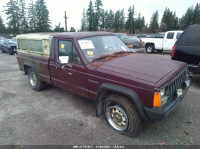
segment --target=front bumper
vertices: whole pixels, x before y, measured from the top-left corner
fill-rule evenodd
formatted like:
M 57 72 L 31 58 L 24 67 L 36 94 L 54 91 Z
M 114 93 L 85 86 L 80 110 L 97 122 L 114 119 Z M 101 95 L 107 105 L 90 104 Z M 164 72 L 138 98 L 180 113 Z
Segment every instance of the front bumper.
M 160 108 L 151 109 L 151 108 L 144 107 L 145 112 L 148 118 L 152 121 L 156 121 L 166 118 L 179 104 L 183 99 L 187 93 L 189 88 L 189 85 L 184 91 L 183 95 L 182 95 L 179 97 L 178 97 L 175 99 L 170 100 L 166 105 Z M 191 82 L 190 79 L 189 81 L 188 79 L 190 85 Z

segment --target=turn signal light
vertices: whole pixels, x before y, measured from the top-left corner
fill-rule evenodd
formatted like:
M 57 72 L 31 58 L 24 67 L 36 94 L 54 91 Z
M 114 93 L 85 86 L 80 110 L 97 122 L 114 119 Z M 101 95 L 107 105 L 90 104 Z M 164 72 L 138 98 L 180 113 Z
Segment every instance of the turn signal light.
M 132 46 L 128 45 L 126 46 L 129 48 Z
M 160 92 L 155 92 L 154 95 L 153 107 L 161 108 L 159 107 L 161 107 L 161 103 Z

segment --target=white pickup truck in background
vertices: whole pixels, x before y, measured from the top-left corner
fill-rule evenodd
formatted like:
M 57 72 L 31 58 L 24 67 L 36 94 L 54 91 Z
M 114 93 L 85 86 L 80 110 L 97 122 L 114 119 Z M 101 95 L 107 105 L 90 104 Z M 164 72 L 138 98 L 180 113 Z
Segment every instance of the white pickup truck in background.
M 148 53 L 153 53 L 156 49 L 158 52 L 162 52 L 164 50 L 171 51 L 177 39 L 179 38 L 183 31 L 168 31 L 167 33 L 166 31 L 164 38 L 145 38 L 139 39 L 144 42 L 145 42 L 145 46 L 147 54 Z

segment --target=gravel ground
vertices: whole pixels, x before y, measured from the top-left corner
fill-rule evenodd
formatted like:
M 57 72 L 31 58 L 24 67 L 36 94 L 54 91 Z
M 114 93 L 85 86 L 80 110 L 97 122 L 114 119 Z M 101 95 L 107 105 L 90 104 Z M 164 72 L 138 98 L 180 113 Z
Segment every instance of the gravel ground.
M 0 144 L 31 145 L 79 145 L 142 145 L 158 145 L 162 144 L 171 145 L 179 145 L 200 144 L 200 117 L 199 113 L 200 109 L 200 102 L 199 98 L 200 94 L 199 90 L 200 86 L 200 77 L 195 75 L 192 79 L 192 84 L 186 97 L 178 107 L 164 120 L 151 124 L 146 124 L 142 132 L 135 138 L 129 138 L 116 132 L 108 126 L 103 118 L 97 118 L 95 115 L 95 106 L 94 102 L 69 92 L 53 86 L 49 86 L 44 90 L 40 92 L 35 92 L 30 88 L 27 76 L 24 76 L 19 70 L 15 54 L 11 56 L 4 53 L 0 53 Z M 153 55 L 165 58 L 170 58 L 169 54 L 165 53 L 158 53 Z

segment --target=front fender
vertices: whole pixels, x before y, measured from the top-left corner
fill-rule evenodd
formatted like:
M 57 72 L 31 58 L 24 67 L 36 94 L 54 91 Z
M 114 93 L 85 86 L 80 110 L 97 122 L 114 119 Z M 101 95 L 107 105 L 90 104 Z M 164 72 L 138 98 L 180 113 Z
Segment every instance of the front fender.
M 97 93 L 96 100 L 96 113 L 97 117 L 101 115 L 103 111 L 102 106 L 103 108 L 103 99 L 105 96 L 107 94 L 103 93 L 103 92 L 108 91 L 119 93 L 124 95 L 128 97 L 131 101 L 135 107 L 138 113 L 138 114 L 142 120 L 146 122 L 147 120 L 148 122 L 148 119 L 144 110 L 144 107 L 139 97 L 136 92 L 130 89 L 123 87 L 111 84 L 105 83 L 103 83 L 100 87 Z M 105 95 L 103 95 L 101 94 L 105 94 Z

